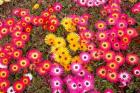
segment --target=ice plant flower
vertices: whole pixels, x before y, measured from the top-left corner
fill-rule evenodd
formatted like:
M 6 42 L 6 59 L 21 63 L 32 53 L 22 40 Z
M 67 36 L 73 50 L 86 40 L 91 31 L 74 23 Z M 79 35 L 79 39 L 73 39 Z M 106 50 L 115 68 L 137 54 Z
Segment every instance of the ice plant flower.
M 138 62 L 139 59 L 138 55 L 129 53 L 130 54 L 127 54 L 126 58 L 126 62 L 131 65 L 135 65 L 139 63 Z

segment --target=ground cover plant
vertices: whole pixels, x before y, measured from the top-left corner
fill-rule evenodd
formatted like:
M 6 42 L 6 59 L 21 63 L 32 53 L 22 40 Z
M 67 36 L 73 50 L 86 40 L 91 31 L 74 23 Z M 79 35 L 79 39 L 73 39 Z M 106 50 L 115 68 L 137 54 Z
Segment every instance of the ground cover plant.
M 140 93 L 140 39 L 139 35 L 140 31 L 140 4 L 139 0 L 0 0 L 0 93 Z

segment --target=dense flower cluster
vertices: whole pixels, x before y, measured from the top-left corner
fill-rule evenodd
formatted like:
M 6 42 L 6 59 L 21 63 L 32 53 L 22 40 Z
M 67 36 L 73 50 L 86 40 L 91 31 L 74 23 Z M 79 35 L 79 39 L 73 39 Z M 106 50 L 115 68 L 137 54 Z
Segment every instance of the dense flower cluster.
M 11 0 L 0 0 L 0 5 L 3 5 L 4 3 L 11 2 Z
M 101 5 L 106 3 L 108 0 L 72 0 L 75 2 L 79 5 L 81 6 L 88 7 L 92 7 Z
M 54 93 L 100 93 L 96 88 L 94 84 L 95 82 L 95 75 L 112 83 L 118 83 L 125 87 L 130 83 L 134 76 L 136 77 L 140 77 L 140 69 L 139 56 L 132 52 L 126 52 L 131 42 L 134 38 L 138 36 L 138 33 L 134 27 L 136 20 L 128 15 L 122 12 L 120 4 L 121 4 L 121 0 L 116 0 L 116 3 L 112 0 L 107 3 L 108 4 L 103 5 L 100 11 L 101 15 L 106 16 L 106 17 L 98 21 L 94 24 L 89 24 L 90 14 L 77 15 L 75 14 L 68 15 L 59 21 L 54 12 L 61 12 L 62 6 L 60 3 L 56 3 L 49 7 L 38 16 L 31 15 L 28 9 L 17 8 L 13 10 L 13 14 L 18 18 L 8 18 L 5 20 L 0 20 L 0 39 L 2 39 L 6 36 L 11 36 L 11 41 L 5 44 L 0 46 L 0 93 L 22 93 L 25 89 L 32 82 L 33 76 L 31 73 L 24 71 L 28 69 L 36 72 L 39 76 L 44 77 L 49 76 L 50 80 L 51 92 Z M 45 44 L 50 47 L 50 51 L 48 53 L 48 59 L 43 59 L 43 53 L 36 49 L 30 49 L 26 51 L 22 51 L 25 45 L 30 39 L 31 32 L 33 27 L 42 26 L 43 30 L 47 30 L 48 32 L 44 39 Z M 101 5 L 107 2 L 106 0 L 73 0 L 78 3 L 82 6 L 88 6 L 88 7 Z M 60 25 L 64 27 L 66 34 L 65 36 L 58 36 L 55 33 Z M 14 81 L 9 80 L 10 75 L 21 74 L 23 75 L 18 80 Z M 94 64 L 96 62 L 103 62 L 103 65 L 98 66 L 94 74 L 93 70 L 90 64 Z M 131 71 L 124 70 L 120 69 L 123 65 L 127 65 L 132 66 Z M 104 89 L 104 93 L 114 93 L 112 88 Z M 89 25 L 94 25 L 94 31 L 89 29 Z M 139 6 L 135 4 L 133 8 L 137 8 Z M 133 13 L 137 13 L 136 11 L 132 11 Z M 122 52 L 125 51 L 126 53 Z M 36 9 L 36 7 L 33 8 Z
M 140 13 L 140 9 L 139 5 L 140 7 L 140 2 L 136 3 L 131 9 L 132 13 L 136 14 Z

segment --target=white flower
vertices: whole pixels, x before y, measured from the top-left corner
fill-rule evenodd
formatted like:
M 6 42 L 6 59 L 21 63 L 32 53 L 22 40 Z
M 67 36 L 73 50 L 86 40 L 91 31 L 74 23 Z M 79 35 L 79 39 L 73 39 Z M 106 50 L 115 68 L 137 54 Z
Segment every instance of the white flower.
M 13 86 L 11 86 L 7 89 L 7 93 L 16 93 L 13 88 Z
M 23 75 L 29 77 L 30 81 L 31 80 L 33 79 L 33 75 L 30 73 L 25 74 Z
M 0 68 L 7 68 L 7 66 L 0 63 Z

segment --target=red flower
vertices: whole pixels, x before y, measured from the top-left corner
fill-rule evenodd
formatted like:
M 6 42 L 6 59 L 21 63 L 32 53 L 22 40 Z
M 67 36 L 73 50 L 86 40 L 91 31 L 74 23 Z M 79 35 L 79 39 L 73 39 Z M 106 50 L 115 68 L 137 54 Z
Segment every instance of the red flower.
M 99 77 L 104 78 L 106 78 L 107 72 L 107 67 L 105 66 L 101 66 L 97 68 L 96 73 Z
M 7 89 L 10 85 L 10 81 L 5 79 L 1 80 L 0 81 L 0 90 L 2 90 L 6 91 Z M 0 91 L 0 93 L 1 93 L 1 92 Z
M 139 61 L 139 59 L 138 55 L 130 53 L 128 54 L 127 54 L 126 58 L 126 62 L 131 65 L 137 65 Z
M 15 23 L 15 19 L 13 18 L 8 18 L 10 19 L 6 19 L 5 24 L 7 26 L 13 26 Z
M 27 76 L 23 76 L 20 81 L 25 85 L 26 85 L 26 86 L 30 84 L 30 78 Z
M 24 83 L 20 81 L 15 81 L 17 82 L 14 82 L 13 86 L 14 90 L 18 93 L 22 93 L 25 88 L 25 87 Z
M 17 61 L 18 65 L 22 68 L 26 68 L 29 67 L 30 63 L 29 59 L 24 57 L 22 57 Z
M 7 79 L 9 77 L 9 73 L 8 69 L 0 69 L 0 79 Z
M 19 72 L 20 70 L 20 68 L 18 64 L 12 63 L 14 64 L 10 64 L 10 68 L 9 66 L 10 72 L 15 73 Z
M 27 25 L 25 28 L 25 32 L 26 32 L 30 33 L 32 29 L 32 26 L 31 25 Z
M 56 26 L 51 24 L 49 25 L 48 25 L 47 29 L 49 30 L 47 31 L 54 32 L 56 31 Z
M 110 71 L 112 72 L 107 72 L 107 80 L 108 80 L 113 83 L 116 83 L 118 80 L 118 73 L 115 71 Z
M 13 51 L 13 53 L 12 57 L 15 59 L 19 59 L 22 55 L 22 50 L 18 49 L 17 49 Z

